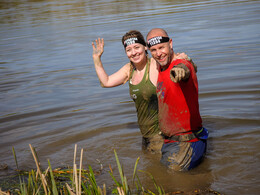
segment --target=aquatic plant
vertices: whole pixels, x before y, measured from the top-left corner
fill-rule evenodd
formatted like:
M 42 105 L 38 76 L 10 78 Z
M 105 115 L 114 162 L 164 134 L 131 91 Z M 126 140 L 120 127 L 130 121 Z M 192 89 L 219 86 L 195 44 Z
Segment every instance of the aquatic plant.
M 30 195 L 51 194 L 56 195 L 60 194 L 69 195 L 79 195 L 83 194 L 90 195 L 106 195 L 107 193 L 106 185 L 105 184 L 101 187 L 97 184 L 95 176 L 100 172 L 94 171 L 90 165 L 87 170 L 82 168 L 83 150 L 82 148 L 81 150 L 79 168 L 76 163 L 77 149 L 77 143 L 75 146 L 74 154 L 73 169 L 52 169 L 50 161 L 48 159 L 48 166 L 46 170 L 43 170 L 38 159 L 37 153 L 30 143 L 29 146 L 36 166 L 36 170 L 32 170 L 26 173 L 19 170 L 18 162 L 14 148 L 12 148 L 17 170 L 18 170 L 19 182 L 19 188 L 12 192 L 13 193 L 21 195 Z M 114 186 L 111 193 L 114 194 L 124 195 L 139 194 L 150 194 L 152 195 L 159 194 L 157 195 L 164 194 L 163 188 L 157 185 L 154 179 L 151 174 L 140 170 L 139 171 L 143 172 L 149 175 L 153 181 L 157 191 L 153 192 L 142 185 L 137 173 L 137 167 L 140 158 L 138 157 L 135 163 L 132 180 L 132 185 L 135 188 L 131 189 L 131 188 L 126 177 L 122 166 L 117 155 L 116 150 L 114 150 L 114 154 L 116 159 L 120 180 L 116 179 L 116 177 L 110 165 L 109 166 L 109 173 L 114 182 Z M 7 194 L 11 194 L 11 192 L 4 192 L 0 190 L 0 194 L 6 195 Z M 63 180 L 62 178 L 66 178 L 64 182 Z
M 106 186 L 104 183 L 101 188 L 97 183 L 95 176 L 101 173 L 98 171 L 94 171 L 90 165 L 87 170 L 82 168 L 83 150 L 81 148 L 79 168 L 76 163 L 77 149 L 77 145 L 75 145 L 74 155 L 73 168 L 63 168 L 52 169 L 50 161 L 48 159 L 48 166 L 46 170 L 42 170 L 35 149 L 29 144 L 37 169 L 27 172 L 19 170 L 18 162 L 14 148 L 12 148 L 17 170 L 18 170 L 19 184 L 18 189 L 13 189 L 5 192 L 0 189 L 0 195 L 9 195 L 13 194 L 26 195 L 39 195 L 43 194 L 54 195 L 79 195 L 83 194 L 88 195 L 104 195 L 108 194 L 129 195 L 137 194 L 146 195 L 159 195 L 182 194 L 186 192 L 180 191 L 165 193 L 165 192 L 162 186 L 158 185 L 153 176 L 148 172 L 136 169 L 140 158 L 138 157 L 135 163 L 132 179 L 132 183 L 130 183 L 124 173 L 123 167 L 120 162 L 115 149 L 114 151 L 120 179 L 117 179 L 110 165 L 109 166 L 109 173 L 114 183 L 111 192 L 107 192 Z M 141 172 L 147 174 L 154 184 L 155 192 L 143 186 L 137 172 Z M 198 195 L 211 194 L 220 195 L 220 193 L 211 189 L 201 190 L 198 189 L 188 193 L 189 195 L 194 194 Z

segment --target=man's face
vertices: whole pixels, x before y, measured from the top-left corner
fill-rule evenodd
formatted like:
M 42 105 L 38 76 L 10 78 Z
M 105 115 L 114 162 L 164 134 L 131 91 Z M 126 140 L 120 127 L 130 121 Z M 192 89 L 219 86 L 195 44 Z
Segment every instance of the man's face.
M 153 46 L 149 48 L 152 56 L 160 66 L 165 67 L 169 66 L 171 62 L 173 57 L 172 45 L 172 41 L 170 38 L 170 41 L 165 43 L 161 43 Z

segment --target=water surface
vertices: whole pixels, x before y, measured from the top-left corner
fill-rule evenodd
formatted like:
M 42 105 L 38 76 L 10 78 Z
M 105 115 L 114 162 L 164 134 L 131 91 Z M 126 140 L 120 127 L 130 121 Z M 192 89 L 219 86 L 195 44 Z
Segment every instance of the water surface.
M 0 173 L 1 180 L 6 180 L 16 167 L 12 153 L 12 146 L 16 151 L 20 169 L 30 169 L 35 167 L 29 148 L 29 143 L 35 147 L 43 166 L 47 166 L 47 159 L 49 159 L 53 167 L 72 165 L 74 145 L 85 150 L 84 165 L 91 164 L 95 169 L 99 169 L 98 159 L 104 167 L 102 175 L 97 177 L 99 183 L 113 184 L 108 172 L 109 163 L 116 169 L 116 165 L 113 150 L 116 149 L 127 176 L 131 177 L 136 159 L 140 157 L 138 168 L 152 173 L 158 183 L 162 184 L 166 191 L 184 190 L 188 191 L 200 188 L 211 188 L 225 194 L 257 194 L 260 190 L 259 186 L 260 110 L 260 65 L 260 22 L 259 18 L 260 8 L 260 1 L 229 0 L 205 1 L 197 0 L 176 1 L 158 0 L 144 1 L 136 0 L 121 1 L 109 0 L 89 1 L 85 0 L 65 1 L 24 0 L 11 3 L 7 1 L 0 2 L 0 146 L 0 163 L 9 165 L 9 169 Z M 122 34 L 135 28 L 145 34 L 153 27 L 165 28 L 173 39 L 175 52 L 186 52 L 198 66 L 198 74 L 200 99 L 200 109 L 204 125 L 210 132 L 208 153 L 204 162 L 198 168 L 186 173 L 173 173 L 162 166 L 159 162 L 159 157 L 143 152 L 141 146 L 141 135 L 138 128 L 135 107 L 128 94 L 128 84 L 116 88 L 104 89 L 100 87 L 93 65 L 91 42 L 99 37 L 105 38 L 105 51 L 102 57 L 105 68 L 110 75 L 128 62 L 121 43 Z M 152 186 L 150 179 L 141 173 L 142 182 Z

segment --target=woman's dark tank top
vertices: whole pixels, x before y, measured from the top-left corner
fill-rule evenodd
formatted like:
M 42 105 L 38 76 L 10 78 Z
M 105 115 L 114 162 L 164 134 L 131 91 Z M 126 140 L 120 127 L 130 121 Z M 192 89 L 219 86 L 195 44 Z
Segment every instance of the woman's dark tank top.
M 131 82 L 132 76 L 135 70 L 134 68 L 130 74 L 129 85 L 129 89 L 130 95 L 133 100 L 135 103 L 137 114 L 139 127 L 143 137 L 150 137 L 155 135 L 159 133 L 160 132 L 159 128 L 158 117 L 158 102 L 156 92 L 156 88 L 150 80 L 149 74 L 150 64 L 150 58 L 146 64 L 146 68 L 145 73 L 140 83 L 136 85 L 131 84 Z

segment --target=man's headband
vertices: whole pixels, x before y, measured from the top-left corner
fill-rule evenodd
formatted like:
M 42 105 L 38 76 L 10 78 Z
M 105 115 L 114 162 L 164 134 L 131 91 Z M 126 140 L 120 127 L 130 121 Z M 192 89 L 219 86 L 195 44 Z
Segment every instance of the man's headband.
M 137 43 L 141 44 L 145 46 L 146 46 L 146 43 L 143 41 L 145 40 L 139 39 L 136 37 L 132 37 L 134 38 L 129 38 L 124 41 L 124 46 L 125 48 L 130 45 Z
M 155 36 L 157 37 L 154 37 L 148 40 L 148 44 L 147 42 L 148 48 L 149 48 L 155 45 L 162 43 L 168 42 L 170 40 L 169 37 Z

